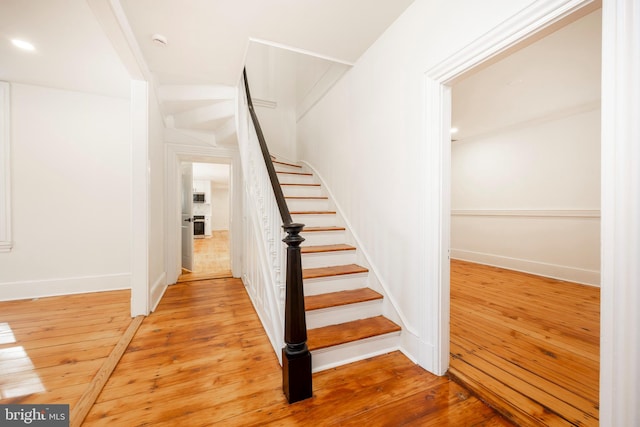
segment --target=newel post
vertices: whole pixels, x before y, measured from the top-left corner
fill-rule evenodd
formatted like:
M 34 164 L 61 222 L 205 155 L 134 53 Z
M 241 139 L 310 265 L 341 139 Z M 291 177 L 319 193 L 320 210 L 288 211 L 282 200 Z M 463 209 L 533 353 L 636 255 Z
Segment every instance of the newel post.
M 303 228 L 303 224 L 294 223 L 282 225 L 287 234 L 283 240 L 287 245 L 286 289 L 285 304 L 284 339 L 286 344 L 282 351 L 283 373 L 283 390 L 289 403 L 292 403 L 312 397 L 311 355 L 306 344 L 307 335 L 303 287 L 301 253 L 300 245 L 305 239 L 299 235 Z

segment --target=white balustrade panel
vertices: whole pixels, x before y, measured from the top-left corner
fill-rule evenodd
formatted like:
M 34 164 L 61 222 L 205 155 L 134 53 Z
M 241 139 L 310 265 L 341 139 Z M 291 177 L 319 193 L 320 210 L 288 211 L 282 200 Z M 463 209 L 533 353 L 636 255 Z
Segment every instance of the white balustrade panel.
M 284 345 L 284 318 L 286 246 L 282 241 L 285 235 L 280 214 L 256 133 L 249 113 L 243 81 L 238 92 L 237 119 L 238 141 L 244 182 L 243 249 L 242 278 L 276 354 L 281 363 L 281 350 Z

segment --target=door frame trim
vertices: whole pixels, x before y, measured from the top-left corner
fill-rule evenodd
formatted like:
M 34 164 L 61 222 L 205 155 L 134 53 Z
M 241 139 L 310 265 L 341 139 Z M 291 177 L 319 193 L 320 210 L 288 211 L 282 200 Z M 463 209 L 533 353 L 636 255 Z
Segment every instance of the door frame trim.
M 148 315 L 150 311 L 151 285 L 149 281 L 149 217 L 150 187 L 148 170 L 149 146 L 149 82 L 142 80 L 131 80 L 131 103 L 132 149 L 131 153 L 132 169 L 131 231 L 132 235 L 131 242 L 131 316 Z
M 640 337 L 637 333 L 640 271 L 637 261 L 640 254 L 639 237 L 629 231 L 640 228 L 640 181 L 633 179 L 640 168 L 637 145 L 640 125 L 635 116 L 640 107 L 640 83 L 637 78 L 640 73 L 640 64 L 637 60 L 637 37 L 640 32 L 640 17 L 634 0 L 609 0 L 602 5 L 602 56 L 601 206 L 602 218 L 601 223 L 600 422 L 602 426 L 631 425 L 640 418 L 640 411 L 635 400 L 640 386 L 636 382 L 640 369 L 636 361 L 640 359 Z M 429 155 L 426 159 L 431 200 L 427 216 L 434 224 L 424 239 L 436 242 L 428 247 L 425 269 L 429 283 L 421 297 L 428 308 L 424 319 L 430 335 L 425 341 L 423 366 L 438 373 L 446 372 L 449 356 L 449 301 L 450 171 L 450 147 L 451 85 L 467 71 L 496 57 L 530 36 L 550 28 L 553 24 L 577 11 L 600 7 L 601 1 L 581 0 L 547 0 L 536 2 L 461 51 L 425 72 L 425 87 L 426 117 L 425 142 Z
M 179 185 L 180 176 L 180 165 L 182 161 L 220 163 L 231 164 L 230 189 L 230 195 L 231 199 L 229 216 L 230 220 L 230 253 L 232 275 L 240 278 L 242 246 L 241 206 L 242 200 L 240 191 L 242 180 L 239 153 L 238 149 L 234 147 L 197 146 L 171 143 L 165 143 L 166 186 L 165 199 L 166 237 L 165 262 L 167 274 L 166 279 L 168 284 L 175 284 L 181 273 L 181 262 L 180 253 L 181 249 L 180 228 L 181 221 Z

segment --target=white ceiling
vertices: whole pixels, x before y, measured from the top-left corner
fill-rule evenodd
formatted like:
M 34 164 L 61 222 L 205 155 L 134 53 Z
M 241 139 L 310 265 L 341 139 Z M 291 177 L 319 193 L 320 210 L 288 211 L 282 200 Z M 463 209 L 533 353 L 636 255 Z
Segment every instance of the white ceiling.
M 230 166 L 227 164 L 201 163 L 193 163 L 193 179 L 198 180 L 214 181 L 214 185 L 223 187 L 229 185 Z
M 0 0 L 0 80 L 124 97 L 129 97 L 130 87 L 130 76 L 118 57 L 110 41 L 97 21 L 86 1 L 82 0 Z M 13 38 L 23 39 L 33 44 L 37 50 L 31 52 L 23 51 L 16 48 L 10 43 Z
M 460 131 L 451 137 L 455 140 L 460 140 L 544 117 L 573 108 L 597 104 L 600 99 L 601 47 L 601 10 L 597 10 L 570 24 L 464 79 L 452 87 L 452 125 Z
M 245 52 L 250 38 L 277 43 L 346 62 L 354 62 L 414 0 L 174 0 L 120 0 L 121 4 L 148 66 L 161 84 L 216 84 L 233 85 L 237 84 L 243 64 Z M 152 42 L 151 36 L 157 33 L 167 36 L 168 46 L 161 48 Z
M 234 87 L 238 84 L 250 44 L 269 45 L 289 49 L 302 58 L 304 53 L 342 63 L 353 63 L 414 0 L 209 0 L 114 0 L 121 6 L 127 21 L 121 24 L 130 29 L 142 59 L 160 88 L 173 87 L 173 97 L 160 97 L 161 109 L 167 124 L 175 130 L 172 135 L 189 135 L 218 145 L 235 142 L 234 104 L 230 100 L 232 96 L 225 88 Z M 326 61 L 316 61 L 314 66 L 308 66 L 312 61 L 299 59 L 307 64 L 304 73 L 297 72 L 297 83 L 306 85 L 297 93 L 307 92 L 310 99 L 300 104 L 302 109 L 308 108 L 323 94 L 318 91 L 308 92 L 326 73 Z M 194 100 L 178 92 L 192 85 L 215 87 L 220 90 L 211 90 L 209 98 Z M 152 39 L 156 33 L 167 39 L 166 45 L 160 45 Z M 251 85 L 261 77 L 252 72 Z M 261 68 L 259 74 L 274 72 L 269 68 Z M 265 76 L 266 81 L 275 81 L 271 76 Z M 326 83 L 318 87 L 328 87 Z
M 147 70 L 159 96 L 162 114 L 174 137 L 182 131 L 211 145 L 233 135 L 233 88 L 238 84 L 250 40 L 257 40 L 345 63 L 354 63 L 382 33 L 414 0 L 0 0 L 0 80 L 25 83 L 123 97 L 129 96 L 131 78 L 140 78 Z M 36 52 L 19 51 L 11 45 L 10 38 L 22 38 L 36 45 Z M 151 40 L 153 34 L 163 34 L 169 43 L 162 48 Z M 310 69 L 309 75 L 320 75 Z

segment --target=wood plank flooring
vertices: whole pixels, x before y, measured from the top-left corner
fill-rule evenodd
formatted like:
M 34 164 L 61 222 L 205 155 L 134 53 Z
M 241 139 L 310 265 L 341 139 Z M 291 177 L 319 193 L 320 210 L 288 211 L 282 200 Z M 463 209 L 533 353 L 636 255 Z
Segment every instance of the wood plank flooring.
M 488 266 L 453 260 L 451 264 L 451 352 L 450 375 L 463 382 L 510 419 L 521 425 L 567 425 L 598 426 L 599 378 L 599 288 L 560 281 Z
M 231 271 L 230 256 L 229 235 L 228 231 L 212 231 L 212 237 L 207 237 L 194 239 L 194 259 L 192 272 L 184 271 L 178 280 L 179 282 L 215 278 L 232 277 Z
M 14 403 L 67 403 L 74 407 L 131 322 L 130 313 L 130 293 L 129 290 L 76 295 L 6 302 L 0 302 L 0 404 Z
M 340 425 L 394 426 L 405 425 L 507 426 L 511 425 L 482 402 L 445 377 L 433 376 L 397 352 L 314 374 L 314 398 L 288 406 L 282 391 L 280 366 L 240 280 L 231 278 L 180 283 L 170 287 L 157 309 L 145 320 L 85 421 L 85 426 L 119 425 L 188 426 Z
M 230 278 L 180 283 L 169 287 L 157 310 L 145 319 L 85 420 L 84 426 L 201 425 L 249 426 L 254 425 L 408 425 L 505 426 L 511 424 L 447 377 L 434 377 L 397 352 L 314 374 L 314 398 L 288 406 L 281 389 L 280 366 L 240 280 Z M 465 263 L 453 262 L 452 266 L 451 307 L 452 355 L 451 374 L 467 382 L 491 404 L 499 405 L 496 395 L 507 392 L 505 415 L 524 425 L 598 425 L 598 371 L 599 289 Z M 0 403 L 67 403 L 74 407 L 130 323 L 128 290 L 0 303 Z

